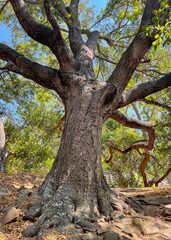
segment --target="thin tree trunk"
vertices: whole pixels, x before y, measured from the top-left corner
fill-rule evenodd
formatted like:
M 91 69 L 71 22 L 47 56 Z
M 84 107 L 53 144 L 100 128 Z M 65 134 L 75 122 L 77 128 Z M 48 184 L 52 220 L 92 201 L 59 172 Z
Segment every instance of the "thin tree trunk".
M 5 173 L 6 171 L 6 153 L 5 140 L 6 142 L 5 138 L 5 134 L 3 122 L 1 118 L 0 119 L 0 172 Z

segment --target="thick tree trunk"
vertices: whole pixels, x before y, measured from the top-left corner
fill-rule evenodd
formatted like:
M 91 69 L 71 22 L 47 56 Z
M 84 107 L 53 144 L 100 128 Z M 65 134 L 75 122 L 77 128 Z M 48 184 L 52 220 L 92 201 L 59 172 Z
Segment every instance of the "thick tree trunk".
M 0 172 L 5 173 L 6 171 L 6 155 L 5 140 L 5 134 L 4 127 L 1 117 L 0 120 Z
M 94 219 L 103 215 L 109 217 L 113 210 L 127 210 L 127 205 L 120 199 L 118 199 L 115 193 L 108 186 L 102 170 L 101 161 L 101 131 L 103 122 L 101 108 L 99 102 L 100 93 L 98 96 L 93 89 L 97 87 L 86 84 L 84 86 L 75 88 L 74 91 L 70 90 L 70 95 L 66 101 L 66 113 L 65 124 L 59 152 L 51 170 L 39 190 L 42 199 L 45 204 L 41 210 L 41 215 L 43 215 L 43 222 L 45 221 L 47 226 L 47 218 L 49 225 L 68 224 L 66 223 L 76 221 L 79 219 Z M 33 236 L 39 229 L 39 223 L 38 223 L 32 234 Z M 29 230 L 25 232 L 25 236 L 30 236 Z

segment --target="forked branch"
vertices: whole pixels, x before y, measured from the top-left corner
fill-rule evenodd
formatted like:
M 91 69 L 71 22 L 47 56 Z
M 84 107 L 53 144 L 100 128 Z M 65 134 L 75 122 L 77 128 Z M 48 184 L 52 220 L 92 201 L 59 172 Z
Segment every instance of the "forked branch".
M 155 137 L 155 133 L 153 128 L 155 125 L 155 124 L 148 122 L 138 120 L 131 117 L 126 116 L 119 111 L 117 110 L 107 116 L 107 118 L 110 118 L 115 120 L 124 126 L 137 129 L 143 130 L 147 131 L 149 139 L 148 141 L 148 145 L 146 147 L 147 149 L 152 150 L 154 145 Z
M 52 29 L 36 22 L 33 18 L 28 12 L 24 4 L 24 0 L 10 0 L 11 4 L 16 15 L 21 25 L 28 35 L 29 36 L 36 41 L 49 47 L 51 50 L 55 55 L 59 61 L 59 63 L 62 67 L 64 65 L 69 68 L 73 67 L 72 61 L 73 62 L 72 56 L 68 49 L 67 45 L 65 44 L 63 39 L 62 36 L 59 31 L 54 32 Z M 52 18 L 53 20 L 53 27 L 54 25 L 54 19 L 50 13 L 47 9 L 49 7 L 46 7 L 46 12 L 48 12 L 48 16 L 50 19 L 52 24 Z M 65 57 L 61 58 L 61 42 L 62 44 L 62 52 Z

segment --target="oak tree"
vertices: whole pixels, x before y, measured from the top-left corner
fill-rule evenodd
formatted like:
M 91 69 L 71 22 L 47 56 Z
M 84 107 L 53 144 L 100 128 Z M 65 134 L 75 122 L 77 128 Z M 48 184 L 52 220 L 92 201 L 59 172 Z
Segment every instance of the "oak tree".
M 18 74 L 37 83 L 43 87 L 54 91 L 58 94 L 62 101 L 65 109 L 65 123 L 60 147 L 56 158 L 52 167 L 45 180 L 39 189 L 39 193 L 41 197 L 38 209 L 32 213 L 35 217 L 39 216 L 38 222 L 23 233 L 27 237 L 36 235 L 42 228 L 60 224 L 66 224 L 74 221 L 80 224 L 80 219 L 92 220 L 96 217 L 103 215 L 110 217 L 111 212 L 115 210 L 128 211 L 128 206 L 123 200 L 118 198 L 114 191 L 108 186 L 102 170 L 101 161 L 101 132 L 103 124 L 109 117 L 125 126 L 133 128 L 147 131 L 150 140 L 142 146 L 148 150 L 152 150 L 154 142 L 154 124 L 126 116 L 118 110 L 131 103 L 144 98 L 152 94 L 167 88 L 171 85 L 171 73 L 168 73 L 158 79 L 137 84 L 130 88 L 126 88 L 139 64 L 146 62 L 145 55 L 160 36 L 161 31 L 160 26 L 165 28 L 168 24 L 169 18 L 168 11 L 165 10 L 161 1 L 153 0 L 147 0 L 144 7 L 141 21 L 139 27 L 135 28 L 136 33 L 132 41 L 121 56 L 115 68 L 111 70 L 110 75 L 106 77 L 105 81 L 98 81 L 96 78 L 93 63 L 96 48 L 99 48 L 98 42 L 104 39 L 111 49 L 116 43 L 110 38 L 110 34 L 104 34 L 97 30 L 86 29 L 82 29 L 79 14 L 79 0 L 64 1 L 62 0 L 44 0 L 43 3 L 38 1 L 10 0 L 10 3 L 20 24 L 28 36 L 35 41 L 49 48 L 54 55 L 58 64 L 59 68 L 46 66 L 32 60 L 14 49 L 3 43 L 0 44 L 0 59 L 8 63 L 0 70 L 7 70 Z M 50 25 L 41 23 L 41 19 L 35 21 L 34 8 L 29 12 L 26 5 L 32 2 L 34 4 L 40 4 Z M 59 23 L 61 19 L 67 28 L 62 29 Z M 109 1 L 109 6 L 115 8 L 115 1 Z M 69 36 L 65 40 L 62 30 Z M 161 20 L 159 25 L 157 16 L 158 13 Z M 166 1 L 170 6 L 171 1 Z

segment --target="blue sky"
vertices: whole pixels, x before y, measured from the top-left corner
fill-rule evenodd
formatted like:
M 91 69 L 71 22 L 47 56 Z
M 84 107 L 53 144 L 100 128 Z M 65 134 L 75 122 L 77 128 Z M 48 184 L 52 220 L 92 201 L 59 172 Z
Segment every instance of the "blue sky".
M 89 0 L 89 4 L 90 6 L 95 5 L 95 9 L 98 15 L 99 12 L 100 13 L 101 8 L 105 8 L 104 7 L 106 4 L 107 0 Z
M 9 37 L 9 33 L 10 35 L 9 31 L 5 25 L 0 25 L 0 40 L 2 41 L 6 41 Z

